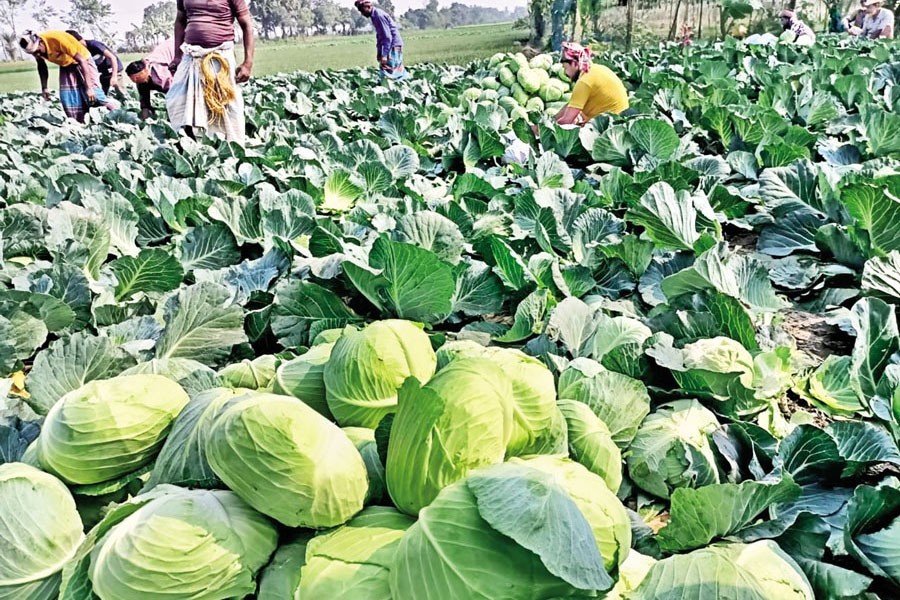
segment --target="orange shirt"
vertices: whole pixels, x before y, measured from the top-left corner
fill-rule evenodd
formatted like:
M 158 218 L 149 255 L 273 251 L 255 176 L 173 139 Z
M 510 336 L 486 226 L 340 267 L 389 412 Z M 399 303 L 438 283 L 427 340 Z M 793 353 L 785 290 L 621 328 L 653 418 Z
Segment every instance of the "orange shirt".
M 75 56 L 80 55 L 91 61 L 91 55 L 86 47 L 72 36 L 64 31 L 48 31 L 38 34 L 46 47 L 48 56 L 46 60 L 61 67 L 68 67 L 75 63 Z

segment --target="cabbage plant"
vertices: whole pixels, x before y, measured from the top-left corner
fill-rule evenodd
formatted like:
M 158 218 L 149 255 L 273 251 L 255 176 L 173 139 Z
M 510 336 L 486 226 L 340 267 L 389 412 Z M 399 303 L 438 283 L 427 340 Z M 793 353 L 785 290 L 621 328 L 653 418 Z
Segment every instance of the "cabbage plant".
M 290 527 L 326 528 L 342 524 L 362 509 L 368 489 L 366 467 L 359 452 L 343 431 L 298 399 L 271 394 L 253 394 L 224 410 L 213 423 L 205 444 L 207 459 L 214 472 L 227 486 L 257 510 Z
M 38 456 L 41 466 L 71 484 L 93 484 L 112 480 L 137 470 L 151 462 L 161 448 L 174 420 L 189 401 L 188 395 L 181 386 L 170 379 L 159 375 L 125 375 L 106 380 L 92 381 L 60 398 L 47 415 L 37 447 Z
M 349 328 L 335 344 L 324 370 L 324 379 L 328 407 L 340 425 L 375 428 L 383 416 L 396 410 L 398 390 L 406 378 L 412 376 L 425 383 L 435 373 L 436 359 L 428 337 L 419 326 L 404 320 L 388 320 L 373 323 L 360 331 Z
M 83 537 L 82 523 L 69 490 L 54 476 L 22 463 L 7 463 L 0 466 L 0 549 L 0 598 L 12 600 L 50 600 L 57 597 L 62 568 L 75 553 Z
M 647 492 L 667 499 L 673 490 L 680 487 L 699 487 L 719 482 L 719 473 L 708 436 L 720 426 L 714 414 L 695 400 L 679 400 L 661 406 L 644 420 L 628 451 L 626 461 L 630 477 L 635 484 Z
M 333 418 L 327 403 L 324 376 L 325 366 L 329 359 L 335 342 L 316 344 L 305 353 L 289 361 L 282 363 L 277 369 L 273 383 L 273 393 L 292 396 L 300 399 L 321 414 L 329 419 Z
M 277 545 L 278 533 L 272 523 L 229 490 L 190 490 L 162 484 L 152 493 L 138 497 L 110 513 L 92 532 L 89 565 L 80 562 L 70 567 L 75 573 L 86 567 L 93 591 L 101 600 L 121 600 L 125 598 L 222 598 L 243 597 L 256 591 L 256 574 L 269 560 Z
M 568 449 L 572 458 L 603 479 L 611 491 L 616 492 L 620 487 L 622 480 L 622 453 L 616 445 L 608 428 L 593 412 L 586 404 L 572 400 L 559 400 L 559 407 L 566 421 L 568 430 Z

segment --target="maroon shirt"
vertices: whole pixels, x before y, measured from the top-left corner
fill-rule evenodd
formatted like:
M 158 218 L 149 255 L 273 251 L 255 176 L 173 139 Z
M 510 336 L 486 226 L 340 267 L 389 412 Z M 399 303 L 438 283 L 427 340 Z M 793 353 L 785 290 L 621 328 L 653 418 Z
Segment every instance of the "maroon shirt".
M 245 0 L 177 0 L 178 10 L 183 11 L 186 16 L 187 24 L 185 30 L 185 43 L 206 48 L 212 48 L 235 40 L 234 22 L 237 17 L 250 14 Z

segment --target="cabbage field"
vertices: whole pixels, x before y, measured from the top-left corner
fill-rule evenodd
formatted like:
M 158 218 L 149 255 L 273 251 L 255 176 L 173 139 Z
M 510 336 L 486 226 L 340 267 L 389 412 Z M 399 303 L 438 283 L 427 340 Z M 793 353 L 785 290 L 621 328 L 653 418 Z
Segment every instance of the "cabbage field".
M 180 137 L 163 121 L 140 123 L 135 104 L 79 125 L 30 95 L 5 96 L 0 111 L 0 599 L 155 599 L 534 600 L 563 598 L 791 600 L 900 598 L 900 330 L 900 51 L 893 45 L 823 37 L 815 48 L 749 47 L 735 40 L 686 48 L 667 46 L 598 56 L 626 81 L 637 116 L 599 118 L 583 128 L 559 128 L 546 119 L 572 89 L 549 56 L 501 55 L 466 66 L 417 66 L 406 85 L 379 86 L 371 69 L 272 76 L 247 84 L 248 145 Z M 525 144 L 523 165 L 503 159 L 516 135 Z

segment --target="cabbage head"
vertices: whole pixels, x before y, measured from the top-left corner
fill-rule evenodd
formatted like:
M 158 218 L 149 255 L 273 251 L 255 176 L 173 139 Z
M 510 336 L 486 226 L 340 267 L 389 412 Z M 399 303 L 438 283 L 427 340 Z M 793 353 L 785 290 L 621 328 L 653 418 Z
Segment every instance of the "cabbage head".
M 190 490 L 167 485 L 159 487 L 150 500 L 114 524 L 102 522 L 99 527 L 108 529 L 90 552 L 89 577 L 95 594 L 102 600 L 184 598 L 213 599 L 243 597 L 254 592 L 256 574 L 267 562 L 277 546 L 278 534 L 272 523 L 230 491 L 214 490 Z
M 373 504 L 380 504 L 387 500 L 384 466 L 378 452 L 375 434 L 375 430 L 364 428 L 347 427 L 342 429 L 357 449 L 362 457 L 366 467 L 369 484 L 369 488 L 365 501 L 366 505 Z
M 329 419 L 333 418 L 327 403 L 324 376 L 325 366 L 329 359 L 335 342 L 314 345 L 305 354 L 283 363 L 278 367 L 273 384 L 273 392 L 280 395 L 288 395 L 298 398 L 318 412 Z
M 629 552 L 625 561 L 619 566 L 618 579 L 614 587 L 604 598 L 604 600 L 623 600 L 631 597 L 631 592 L 638 587 L 653 566 L 657 561 L 652 557 L 640 553 L 633 549 Z
M 476 87 L 472 87 L 463 91 L 462 96 L 464 99 L 474 101 L 478 100 L 481 94 L 482 90 Z
M 511 87 L 512 97 L 520 106 L 524 107 L 527 103 L 529 99 L 528 93 L 517 82 Z
M 502 66 L 498 72 L 498 77 L 502 85 L 506 86 L 510 88 L 516 83 L 516 76 L 514 72 L 507 66 Z
M 558 101 L 562 98 L 563 91 L 553 84 L 553 79 L 543 84 L 539 91 L 539 96 L 545 103 L 549 103 Z
M 498 102 L 501 107 L 505 109 L 510 114 L 515 108 L 519 107 L 518 103 L 512 96 L 508 96 L 499 98 Z
M 234 388 L 265 391 L 270 388 L 275 375 L 278 359 L 272 355 L 265 355 L 252 360 L 244 360 L 238 363 L 229 365 L 218 372 L 219 376 L 222 380 L 224 385 Z
M 507 55 L 503 53 L 494 53 L 489 60 L 489 68 L 493 69 L 499 66 L 507 57 Z
M 661 598 L 739 598 L 749 600 L 814 600 L 815 596 L 808 580 L 793 559 L 780 549 L 774 541 L 763 540 L 748 544 L 717 544 L 685 554 L 675 555 L 655 563 L 649 570 L 645 578 L 628 597 L 634 600 L 655 600 Z
M 295 598 L 361 600 L 391 600 L 389 577 L 397 547 L 409 527 L 414 523 L 414 519 L 392 508 L 380 507 L 369 507 L 343 526 L 318 535 L 307 542 L 305 562 L 300 571 L 299 587 L 295 593 Z
M 245 501 L 261 512 L 290 527 L 326 528 L 342 524 L 362 509 L 368 489 L 366 467 L 359 452 L 343 431 L 302 402 L 294 398 L 269 394 L 254 394 L 228 408 L 215 421 L 206 441 L 206 452 L 209 463 L 216 475 Z
M 488 89 L 496 91 L 500 89 L 500 83 L 497 78 L 493 77 L 486 77 L 481 80 L 481 87 L 484 89 Z
M 466 478 L 443 489 L 430 505 L 421 511 L 418 521 L 409 528 L 399 543 L 390 575 L 392 597 L 396 600 L 494 598 L 537 600 L 572 596 L 591 597 L 594 591 L 612 588 L 613 581 L 606 572 L 586 518 L 554 479 L 541 471 L 521 464 L 503 463 L 475 470 Z
M 559 400 L 559 407 L 566 421 L 568 430 L 568 447 L 570 456 L 589 470 L 602 478 L 612 492 L 617 492 L 622 482 L 622 453 L 616 445 L 608 428 L 593 412 L 586 404 L 571 400 Z
M 518 73 L 521 69 L 529 67 L 529 63 L 527 59 L 524 54 L 520 53 L 514 53 L 511 57 L 507 64 L 507 65 L 513 73 Z
M 540 54 L 532 58 L 529 63 L 529 66 L 534 69 L 540 69 L 544 71 L 550 71 L 554 64 L 553 56 L 550 54 Z
M 540 97 L 535 96 L 529 99 L 525 106 L 525 110 L 530 113 L 540 113 L 544 111 L 545 107 L 543 102 Z
M 526 93 L 530 94 L 534 94 L 538 92 L 543 84 L 549 79 L 549 75 L 544 71 L 538 69 L 526 68 L 518 70 L 517 77 L 517 81 Z
M 720 478 L 709 437 L 720 426 L 715 415 L 695 400 L 681 400 L 662 405 L 645 419 L 631 445 L 626 460 L 630 477 L 635 484 L 644 490 L 661 498 L 668 498 L 674 489 L 682 487 L 695 488 L 720 482 Z
M 339 425 L 375 428 L 383 416 L 396 410 L 398 390 L 406 378 L 412 376 L 423 382 L 428 381 L 435 372 L 436 360 L 429 338 L 420 327 L 408 321 L 398 320 L 387 320 L 373 323 L 360 331 L 348 329 L 336 343 L 324 371 L 327 403 Z
M 443 488 L 465 477 L 468 472 L 479 467 L 503 461 L 513 428 L 512 384 L 501 368 L 491 361 L 473 358 L 457 359 L 440 371 L 423 387 L 414 377 L 407 380 L 400 392 L 399 406 L 390 432 L 386 465 L 387 488 L 395 506 L 407 514 L 415 515 L 432 501 Z
M 497 91 L 492 89 L 485 89 L 482 90 L 478 99 L 481 103 L 482 102 L 496 103 L 499 99 L 499 95 Z
M 583 466 L 576 462 L 566 458 L 545 455 L 524 459 L 512 459 L 511 463 L 525 465 L 551 475 L 558 484 L 566 491 L 587 520 L 592 530 L 607 571 L 614 572 L 627 557 L 631 546 L 632 533 L 630 520 L 623 504 L 606 485 L 602 478 L 589 471 Z
M 586 404 L 609 429 L 614 440 L 620 449 L 626 449 L 636 434 L 639 426 L 650 410 L 650 398 L 647 389 L 641 381 L 607 369 L 595 361 L 584 358 L 578 358 L 571 362 L 567 368 L 560 374 L 558 385 L 558 395 L 560 399 L 572 399 Z
M 82 525 L 74 500 L 65 485 L 54 476 L 22 463 L 8 463 L 0 465 L 0 558 L 0 600 L 51 600 L 58 596 L 61 570 L 76 551 L 83 538 Z
M 85 485 L 111 481 L 149 464 L 160 450 L 175 418 L 188 403 L 189 396 L 180 385 L 162 375 L 128 375 L 106 380 L 92 381 L 60 398 L 48 414 L 39 437 L 38 456 L 43 468 L 71 484 Z
M 567 453 L 565 421 L 556 403 L 556 390 L 553 375 L 541 361 L 518 350 L 495 347 L 486 347 L 471 341 L 464 340 L 447 343 L 437 351 L 439 368 L 459 358 L 485 358 L 499 366 L 512 382 L 512 391 L 514 424 L 513 431 L 507 450 L 507 456 L 517 456 L 531 454 Z

